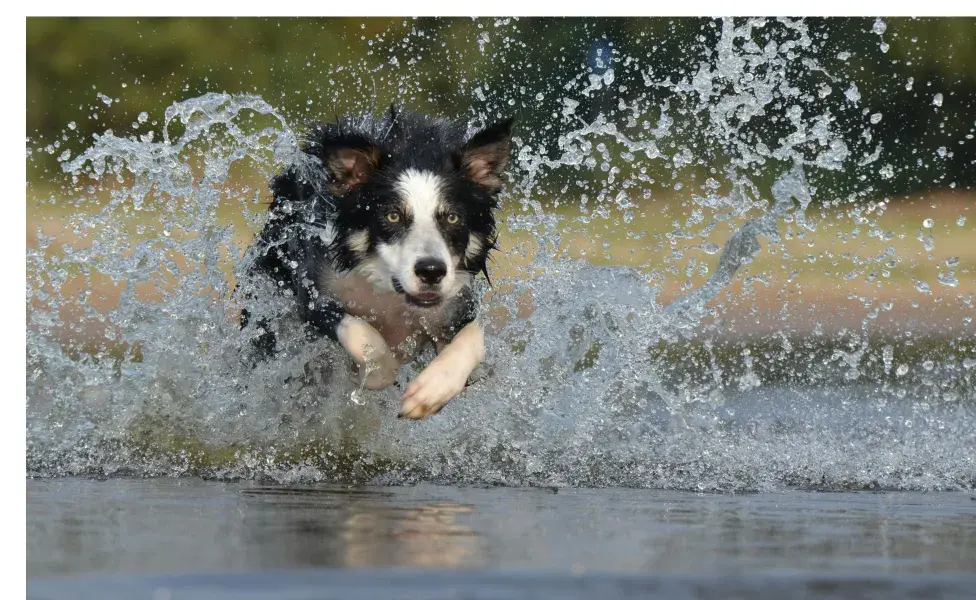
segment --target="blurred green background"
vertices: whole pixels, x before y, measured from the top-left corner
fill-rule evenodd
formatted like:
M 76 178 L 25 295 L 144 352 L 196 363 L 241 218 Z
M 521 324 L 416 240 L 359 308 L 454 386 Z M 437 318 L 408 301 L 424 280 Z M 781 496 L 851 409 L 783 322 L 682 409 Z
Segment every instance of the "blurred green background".
M 305 123 L 352 111 L 379 110 L 392 102 L 423 112 L 480 121 L 515 115 L 519 148 L 557 158 L 559 137 L 603 116 L 635 139 L 655 138 L 667 160 L 629 159 L 618 145 L 599 149 L 600 136 L 591 136 L 593 166 L 550 170 L 530 187 L 532 200 L 548 204 L 546 214 L 562 216 L 559 239 L 543 240 L 554 255 L 640 268 L 661 286 L 663 302 L 705 282 L 716 259 L 715 252 L 744 221 L 764 210 L 760 201 L 712 229 L 707 223 L 726 207 L 703 209 L 691 196 L 717 193 L 708 183 L 730 160 L 715 132 L 705 134 L 695 93 L 675 94 L 674 83 L 691 81 L 703 63 L 714 66 L 723 22 L 712 19 L 651 19 L 217 18 L 32 18 L 27 21 L 28 250 L 40 245 L 41 237 L 57 240 L 46 252 L 89 243 L 75 234 L 72 198 L 85 195 L 89 181 L 70 184 L 59 163 L 91 146 L 94 136 L 110 130 L 121 137 L 161 133 L 166 107 L 206 92 L 253 93 L 265 98 L 299 132 Z M 784 58 L 807 124 L 817 115 L 827 115 L 853 156 L 840 171 L 807 170 L 817 204 L 807 214 L 815 231 L 782 222 L 783 246 L 765 248 L 720 299 L 729 318 L 722 331 L 778 330 L 787 297 L 797 330 L 815 331 L 823 321 L 838 330 L 863 328 L 866 318 L 912 334 L 918 321 L 971 335 L 972 323 L 958 318 L 971 312 L 976 285 L 976 217 L 971 212 L 976 161 L 976 19 L 857 19 L 805 19 L 813 49 L 783 45 L 771 54 Z M 255 169 L 229 184 L 225 221 L 235 227 L 235 242 L 244 249 L 255 232 L 255 223 L 241 221 L 241 206 L 257 189 L 266 201 L 268 173 Z M 537 248 L 538 230 L 505 231 L 492 279 L 522 275 Z M 735 133 L 750 145 L 789 134 L 786 101 Z M 145 208 L 131 221 L 130 242 L 159 233 L 162 217 Z M 763 199 L 783 166 L 770 161 L 748 173 Z M 753 36 L 759 45 L 791 39 L 790 25 L 770 21 Z M 505 196 L 501 218 L 507 223 L 529 212 L 516 191 Z M 635 220 L 626 223 L 612 204 L 621 190 L 637 206 Z M 668 136 L 647 135 L 667 111 L 674 124 Z M 98 285 L 82 279 L 57 292 L 66 296 Z M 696 161 L 678 168 L 670 159 L 687 150 Z M 119 291 L 105 285 L 104 307 L 112 306 Z M 860 160 L 880 147 L 883 153 L 875 164 Z M 878 316 L 865 317 L 873 303 L 888 307 Z M 726 87 L 714 95 L 729 98 L 736 92 Z M 873 202 L 891 198 L 883 212 Z M 614 184 L 606 171 L 621 168 Z M 959 280 L 953 285 L 941 283 L 949 274 Z M 706 229 L 688 237 L 681 230 Z M 923 237 L 922 222 L 934 222 Z M 923 239 L 934 235 L 934 251 Z
M 39 182 L 60 177 L 57 158 L 66 149 L 76 154 L 107 128 L 124 135 L 158 129 L 164 109 L 175 101 L 212 91 L 257 93 L 279 109 L 298 128 L 305 121 L 363 108 L 364 98 L 380 107 L 393 100 L 429 113 L 488 117 L 512 113 L 518 118 L 524 141 L 551 150 L 560 131 L 555 118 L 565 96 L 581 102 L 574 114 L 589 122 L 600 112 L 613 121 L 620 106 L 637 101 L 650 106 L 665 101 L 667 93 L 645 85 L 641 77 L 677 80 L 697 69 L 704 47 L 713 47 L 722 26 L 711 19 L 594 19 L 276 18 L 32 18 L 27 20 L 27 145 L 43 149 L 28 158 L 29 180 Z M 963 18 L 886 19 L 880 32 L 875 19 L 806 19 L 820 64 L 838 83 L 821 104 L 837 118 L 838 129 L 849 133 L 851 146 L 863 145 L 857 112 L 839 110 L 845 87 L 855 81 L 865 110 L 882 112 L 883 119 L 872 127 L 872 145 L 881 142 L 894 176 L 869 182 L 878 197 L 953 185 L 967 190 L 976 180 L 976 20 Z M 617 79 L 600 91 L 580 95 L 587 74 L 600 73 L 614 65 Z M 797 64 L 798 78 L 811 74 Z M 934 94 L 942 94 L 941 106 L 933 105 Z M 138 114 L 147 113 L 148 123 L 138 123 Z

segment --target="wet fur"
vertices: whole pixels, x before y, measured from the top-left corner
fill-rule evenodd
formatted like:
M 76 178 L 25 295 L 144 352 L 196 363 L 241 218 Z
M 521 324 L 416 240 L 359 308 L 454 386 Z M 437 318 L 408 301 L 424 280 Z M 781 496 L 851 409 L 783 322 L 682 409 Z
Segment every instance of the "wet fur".
M 271 277 L 278 289 L 295 296 L 297 312 L 311 336 L 327 336 L 343 345 L 360 368 L 363 385 L 375 390 L 392 384 L 398 366 L 414 358 L 427 343 L 435 342 L 440 353 L 406 390 L 400 415 L 419 419 L 437 412 L 462 386 L 483 357 L 483 335 L 476 320 L 479 300 L 471 285 L 478 274 L 487 275 L 488 255 L 496 247 L 495 209 L 510 151 L 511 119 L 488 127 L 466 139 L 462 128 L 450 121 L 400 113 L 392 109 L 379 118 L 342 119 L 312 126 L 302 149 L 318 166 L 293 165 L 274 178 L 270 187 L 274 196 L 267 223 L 254 245 L 255 256 L 251 275 Z M 254 344 L 263 358 L 275 354 L 274 329 L 262 319 L 262 332 Z M 244 311 L 242 327 L 254 318 Z

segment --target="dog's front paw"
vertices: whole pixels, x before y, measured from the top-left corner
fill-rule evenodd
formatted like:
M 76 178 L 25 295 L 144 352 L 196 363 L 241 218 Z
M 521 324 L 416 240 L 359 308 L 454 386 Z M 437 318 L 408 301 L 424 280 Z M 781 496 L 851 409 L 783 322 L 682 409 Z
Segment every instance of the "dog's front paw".
M 387 388 L 394 383 L 400 366 L 396 359 L 388 352 L 384 352 L 369 357 L 364 364 L 359 365 L 359 370 L 360 380 L 364 388 L 371 390 L 379 390 Z
M 465 369 L 449 360 L 435 360 L 417 376 L 408 386 L 401 400 L 400 418 L 423 419 L 439 412 L 450 400 L 464 389 L 470 371 Z

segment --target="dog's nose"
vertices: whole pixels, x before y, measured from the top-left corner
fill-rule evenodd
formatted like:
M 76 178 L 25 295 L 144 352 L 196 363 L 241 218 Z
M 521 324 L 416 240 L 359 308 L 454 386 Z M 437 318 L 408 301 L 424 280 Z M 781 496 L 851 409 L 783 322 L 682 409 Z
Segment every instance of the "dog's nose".
M 414 268 L 415 273 L 422 282 L 429 285 L 433 285 L 438 283 L 443 279 L 447 272 L 447 266 L 443 261 L 435 258 L 424 258 L 417 261 Z

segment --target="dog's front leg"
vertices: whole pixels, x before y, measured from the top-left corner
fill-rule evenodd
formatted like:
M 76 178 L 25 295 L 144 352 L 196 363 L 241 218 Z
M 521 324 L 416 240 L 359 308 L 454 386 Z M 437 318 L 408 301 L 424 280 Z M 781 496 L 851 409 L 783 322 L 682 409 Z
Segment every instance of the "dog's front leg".
M 473 321 L 461 329 L 453 339 L 408 386 L 401 400 L 401 410 L 399 414 L 400 418 L 422 419 L 428 416 L 435 414 L 455 396 L 463 390 L 472 372 L 485 358 L 484 333 L 478 321 Z
M 381 334 L 371 325 L 363 320 L 349 315 L 344 315 L 336 328 L 336 338 L 342 345 L 358 365 L 362 385 L 369 390 L 383 389 L 393 384 L 400 366 Z

